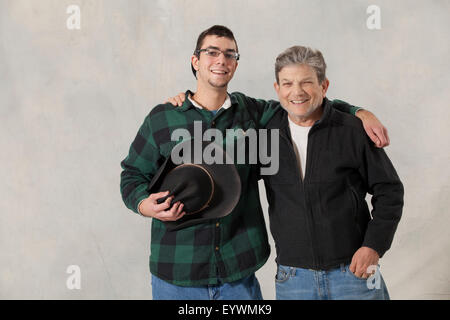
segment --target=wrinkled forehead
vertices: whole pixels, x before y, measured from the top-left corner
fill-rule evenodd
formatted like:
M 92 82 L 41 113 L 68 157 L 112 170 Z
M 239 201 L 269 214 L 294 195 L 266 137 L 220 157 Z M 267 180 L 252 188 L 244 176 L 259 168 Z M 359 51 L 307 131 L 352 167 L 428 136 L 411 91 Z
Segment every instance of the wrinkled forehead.
M 313 80 L 318 80 L 318 76 L 314 68 L 306 64 L 288 64 L 279 71 L 278 76 L 280 81 L 302 81 L 310 79 Z

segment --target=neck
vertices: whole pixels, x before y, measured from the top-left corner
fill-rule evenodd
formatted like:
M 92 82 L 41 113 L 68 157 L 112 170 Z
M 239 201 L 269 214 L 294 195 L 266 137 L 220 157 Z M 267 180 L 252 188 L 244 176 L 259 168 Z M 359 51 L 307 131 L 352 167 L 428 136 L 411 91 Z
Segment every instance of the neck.
M 227 89 L 225 86 L 224 88 L 210 89 L 205 90 L 198 85 L 196 93 L 191 98 L 205 109 L 210 110 L 218 110 L 224 103 L 227 97 Z
M 313 113 L 306 117 L 291 115 L 293 114 L 288 114 L 289 119 L 297 125 L 304 127 L 309 127 L 313 126 L 316 121 L 320 119 L 323 113 L 323 109 L 322 106 L 321 106 L 316 109 Z

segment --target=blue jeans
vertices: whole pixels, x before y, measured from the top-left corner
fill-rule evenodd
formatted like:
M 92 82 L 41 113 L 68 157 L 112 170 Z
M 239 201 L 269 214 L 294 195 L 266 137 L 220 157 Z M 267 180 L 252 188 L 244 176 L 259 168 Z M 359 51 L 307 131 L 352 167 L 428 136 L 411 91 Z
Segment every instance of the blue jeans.
M 236 281 L 228 283 L 220 283 L 216 285 L 209 285 L 193 287 L 188 287 L 173 285 L 153 275 L 152 276 L 152 290 L 153 300 L 262 300 L 262 296 L 259 283 L 254 274 Z
M 321 271 L 291 267 L 280 265 L 278 267 L 276 278 L 276 299 L 279 300 L 389 300 L 389 294 L 378 267 L 375 275 L 365 279 L 356 277 L 349 269 L 349 265 L 341 264 L 340 268 L 325 271 Z

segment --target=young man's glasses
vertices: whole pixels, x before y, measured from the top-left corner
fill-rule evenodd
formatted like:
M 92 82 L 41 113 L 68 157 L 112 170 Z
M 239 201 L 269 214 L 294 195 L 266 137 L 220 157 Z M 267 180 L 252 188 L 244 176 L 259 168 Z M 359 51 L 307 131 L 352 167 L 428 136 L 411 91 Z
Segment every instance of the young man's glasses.
M 206 55 L 214 58 L 219 57 L 220 53 L 223 53 L 226 59 L 239 61 L 240 55 L 240 54 L 234 51 L 225 51 L 225 52 L 218 49 L 212 48 L 207 48 L 205 49 L 200 49 L 195 51 L 196 55 L 198 55 L 202 52 L 205 52 Z

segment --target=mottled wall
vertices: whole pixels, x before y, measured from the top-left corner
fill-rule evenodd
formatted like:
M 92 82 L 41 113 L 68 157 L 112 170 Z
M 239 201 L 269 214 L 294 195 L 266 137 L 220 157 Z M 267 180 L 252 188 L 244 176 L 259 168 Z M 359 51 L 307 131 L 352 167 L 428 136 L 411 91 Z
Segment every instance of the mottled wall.
M 238 70 L 230 86 L 230 91 L 241 91 L 253 97 L 275 98 L 273 64 L 278 53 L 295 43 L 311 46 L 323 51 L 329 67 L 328 74 L 331 84 L 328 97 L 341 99 L 371 109 L 389 129 L 392 144 L 386 149 L 405 185 L 406 192 L 404 214 L 391 249 L 381 261 L 382 271 L 393 299 L 449 299 L 450 295 L 448 271 L 449 259 L 449 116 L 449 1 L 326 0 L 316 1 L 290 0 L 279 1 L 235 0 L 230 1 L 142 0 L 0 0 L 0 177 L 0 299 L 65 299 L 151 299 L 150 278 L 148 268 L 150 221 L 133 214 L 123 206 L 119 191 L 120 162 L 126 155 L 139 126 L 152 107 L 179 92 L 196 86 L 188 64 L 198 34 L 212 24 L 225 24 L 235 32 L 242 57 Z M 274 298 L 274 254 L 258 274 L 265 298 Z M 368 30 L 366 8 L 373 3 L 381 8 L 381 30 Z M 66 25 L 68 5 L 77 4 L 81 10 L 81 30 L 69 30 Z M 66 286 L 68 265 L 79 265 L 81 272 L 81 290 L 69 290 Z M 261 200 L 266 211 L 268 202 Z

